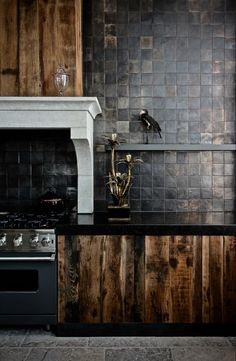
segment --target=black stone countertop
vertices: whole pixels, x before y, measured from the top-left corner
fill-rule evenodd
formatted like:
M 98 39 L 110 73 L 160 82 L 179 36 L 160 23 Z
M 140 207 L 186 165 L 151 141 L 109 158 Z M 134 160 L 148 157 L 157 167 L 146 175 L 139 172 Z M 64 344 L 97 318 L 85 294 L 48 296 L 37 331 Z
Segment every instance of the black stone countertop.
M 236 213 L 228 212 L 175 212 L 170 212 L 166 213 L 158 212 L 137 212 L 131 213 L 131 218 L 130 222 L 109 223 L 108 220 L 107 213 L 103 212 L 98 212 L 90 215 L 71 214 L 68 220 L 56 227 L 56 233 L 59 234 L 74 235 L 78 234 L 91 235 L 123 235 L 121 234 L 128 235 L 184 235 L 236 235 Z

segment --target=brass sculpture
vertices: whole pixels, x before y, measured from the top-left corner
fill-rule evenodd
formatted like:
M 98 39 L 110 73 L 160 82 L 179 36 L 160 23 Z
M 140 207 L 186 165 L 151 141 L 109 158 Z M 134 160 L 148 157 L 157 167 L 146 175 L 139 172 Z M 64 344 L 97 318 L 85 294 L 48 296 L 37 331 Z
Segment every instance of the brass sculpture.
M 115 206 L 122 207 L 128 207 L 128 196 L 130 188 L 132 184 L 131 182 L 133 177 L 132 174 L 132 169 L 135 164 L 139 164 L 143 162 L 140 158 L 133 158 L 131 154 L 127 154 L 121 159 L 117 160 L 116 153 L 116 146 L 120 144 L 117 133 L 112 133 L 110 137 L 105 137 L 108 141 L 111 148 L 111 169 L 109 172 L 107 185 L 112 196 L 113 202 Z M 119 171 L 118 167 L 119 163 L 125 165 L 127 171 L 123 173 Z

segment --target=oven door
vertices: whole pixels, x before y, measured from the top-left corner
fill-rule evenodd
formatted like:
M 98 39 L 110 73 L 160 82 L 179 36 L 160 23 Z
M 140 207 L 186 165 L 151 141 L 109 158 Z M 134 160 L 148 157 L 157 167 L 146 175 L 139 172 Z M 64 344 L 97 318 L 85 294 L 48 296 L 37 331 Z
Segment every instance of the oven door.
M 0 257 L 0 319 L 2 315 L 44 315 L 51 314 L 55 315 L 57 310 L 57 301 L 56 299 L 57 285 L 55 254 L 51 255 L 41 255 L 36 257 L 20 256 L 15 257 L 11 255 Z

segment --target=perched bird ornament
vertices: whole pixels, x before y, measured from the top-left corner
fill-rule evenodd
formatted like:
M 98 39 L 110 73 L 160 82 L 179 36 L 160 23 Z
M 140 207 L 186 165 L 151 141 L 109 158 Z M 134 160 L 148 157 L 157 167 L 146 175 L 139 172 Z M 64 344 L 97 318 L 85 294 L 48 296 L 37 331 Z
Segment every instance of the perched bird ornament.
M 148 144 L 148 130 L 152 129 L 159 134 L 160 138 L 162 138 L 161 133 L 161 129 L 158 123 L 154 118 L 149 115 L 147 110 L 145 109 L 144 109 L 140 111 L 139 118 L 143 123 L 146 129 L 146 144 Z

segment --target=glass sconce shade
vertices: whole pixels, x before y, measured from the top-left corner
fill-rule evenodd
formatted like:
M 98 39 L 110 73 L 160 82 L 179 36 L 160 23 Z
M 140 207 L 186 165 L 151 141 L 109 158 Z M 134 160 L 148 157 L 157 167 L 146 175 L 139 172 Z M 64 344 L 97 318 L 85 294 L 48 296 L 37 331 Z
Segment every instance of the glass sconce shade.
M 54 73 L 54 83 L 56 90 L 57 88 L 58 94 L 59 96 L 63 96 L 66 89 L 67 89 L 69 82 L 69 75 L 65 70 L 64 66 L 62 65 L 60 65 L 57 69 L 56 73 Z

